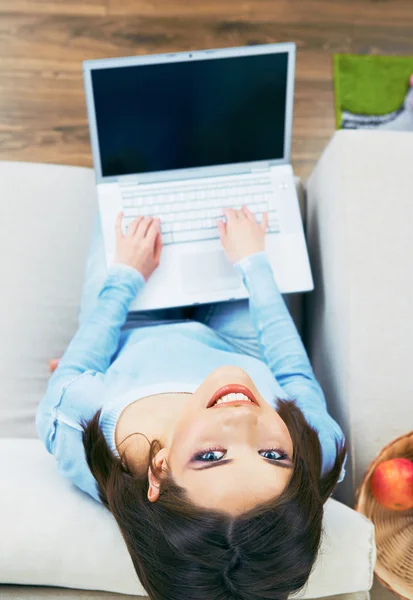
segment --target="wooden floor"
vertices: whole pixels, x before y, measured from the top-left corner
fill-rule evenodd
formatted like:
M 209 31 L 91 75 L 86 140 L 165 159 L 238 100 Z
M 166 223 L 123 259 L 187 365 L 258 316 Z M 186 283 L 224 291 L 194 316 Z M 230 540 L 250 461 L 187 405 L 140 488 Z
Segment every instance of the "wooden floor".
M 75 165 L 92 165 L 80 63 L 86 59 L 178 51 L 274 42 L 294 41 L 298 44 L 292 159 L 296 174 L 306 178 L 334 129 L 332 53 L 364 53 L 402 55 L 413 55 L 413 0 L 68 0 L 0 0 L 0 159 L 48 162 Z

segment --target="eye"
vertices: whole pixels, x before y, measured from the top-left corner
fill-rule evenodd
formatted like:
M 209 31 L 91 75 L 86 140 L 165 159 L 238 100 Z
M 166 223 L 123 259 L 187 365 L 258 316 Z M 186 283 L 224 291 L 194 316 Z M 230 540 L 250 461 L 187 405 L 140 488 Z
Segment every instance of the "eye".
M 259 453 L 260 455 L 269 460 L 278 461 L 284 460 L 289 458 L 287 454 L 281 449 L 269 449 L 265 450 L 260 450 Z
M 196 461 L 207 462 L 212 462 L 221 460 L 227 452 L 219 449 L 212 448 L 210 449 L 204 450 L 196 453 L 192 460 Z

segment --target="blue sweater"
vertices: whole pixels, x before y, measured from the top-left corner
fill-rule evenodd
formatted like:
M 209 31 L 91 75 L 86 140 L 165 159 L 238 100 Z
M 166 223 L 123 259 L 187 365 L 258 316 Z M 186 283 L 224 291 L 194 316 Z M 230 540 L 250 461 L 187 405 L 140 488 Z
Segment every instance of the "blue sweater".
M 259 341 L 262 360 L 239 353 L 210 328 L 195 321 L 150 326 L 132 330 L 119 351 L 121 329 L 126 320 L 130 303 L 144 286 L 145 282 L 141 274 L 129 266 L 118 264 L 112 266 L 98 298 L 93 312 L 78 330 L 48 384 L 46 395 L 38 407 L 36 422 L 38 434 L 49 452 L 54 455 L 60 473 L 99 502 L 97 485 L 86 463 L 82 441 L 81 419 L 88 420 L 102 407 L 100 425 L 111 450 L 117 455 L 114 438 L 117 420 L 125 407 L 140 398 L 164 392 L 193 392 L 213 369 L 226 365 L 234 365 L 242 368 L 250 375 L 261 395 L 276 408 L 276 398 L 294 399 L 303 412 L 308 423 L 317 430 L 322 448 L 322 474 L 327 473 L 332 467 L 336 458 L 336 440 L 344 438 L 341 429 L 328 413 L 323 392 L 315 377 L 301 339 L 273 277 L 272 271 L 265 253 L 258 253 L 241 261 L 235 266 L 240 272 L 249 294 L 250 311 Z M 343 467 L 340 482 L 346 472 Z

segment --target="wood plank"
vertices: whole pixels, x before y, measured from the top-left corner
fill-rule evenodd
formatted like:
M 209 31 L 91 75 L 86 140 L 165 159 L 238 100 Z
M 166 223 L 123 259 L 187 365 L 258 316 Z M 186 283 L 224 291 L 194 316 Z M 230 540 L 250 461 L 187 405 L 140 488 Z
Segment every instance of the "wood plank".
M 63 63 L 59 58 L 51 55 L 47 58 L 41 57 L 37 57 L 35 54 L 31 56 L 4 56 L 0 57 L 0 73 L 4 75 L 9 75 L 18 79 L 25 78 L 77 77 L 81 77 L 81 65 L 79 60 L 73 61 L 70 56 Z M 296 69 L 296 89 L 301 81 L 323 82 L 329 85 L 332 91 L 332 83 L 333 63 L 331 53 L 320 50 L 304 50 L 298 49 Z
M 413 23 L 413 3 L 409 0 L 384 0 L 380 1 L 358 0 L 337 1 L 325 0 L 256 0 L 250 1 L 226 0 L 108 0 L 108 14 L 117 16 L 121 15 L 160 16 L 164 17 L 197 18 L 213 17 L 223 19 L 252 21 L 261 20 L 268 20 L 284 24 L 304 22 L 308 24 L 325 23 L 334 24 L 338 22 L 352 25 L 365 24 L 393 26 L 397 24 L 402 25 L 407 22 Z
M 299 53 L 320 52 L 331 58 L 333 52 L 352 53 L 378 53 L 394 55 L 402 54 L 413 55 L 413 40 L 411 24 L 406 23 L 394 29 L 387 26 L 377 27 L 367 24 L 350 29 L 339 22 L 333 27 L 319 23 L 310 27 L 302 23 L 286 26 L 280 23 L 224 22 L 202 19 L 187 20 L 145 17 L 117 18 L 62 15 L 55 16 L 8 14 L 1 17 L 0 56 L 19 58 L 34 56 L 48 60 L 52 57 L 61 63 L 79 61 L 87 59 L 189 50 L 196 48 L 227 47 L 252 44 L 297 40 Z
M 0 0 L 0 14 L 20 13 L 31 14 L 47 14 L 86 15 L 107 15 L 107 4 L 106 0 L 39 0 Z

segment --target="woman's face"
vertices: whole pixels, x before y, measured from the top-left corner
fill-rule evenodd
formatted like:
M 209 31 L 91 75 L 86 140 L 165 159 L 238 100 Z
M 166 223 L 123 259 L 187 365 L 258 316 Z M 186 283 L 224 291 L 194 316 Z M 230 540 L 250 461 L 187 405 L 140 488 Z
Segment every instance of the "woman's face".
M 166 446 L 159 454 L 157 463 L 161 462 L 163 468 L 169 468 L 176 483 L 185 489 L 193 502 L 198 505 L 227 512 L 233 515 L 241 513 L 264 501 L 278 497 L 286 487 L 292 475 L 292 442 L 288 429 L 279 415 L 261 396 L 250 377 L 243 369 L 230 366 L 214 370 L 188 399 L 170 431 Z M 236 401 L 215 403 L 214 399 L 236 391 L 245 393 L 250 399 L 242 399 L 237 395 Z M 155 481 L 150 477 L 149 499 L 156 500 L 157 492 L 152 485 Z

